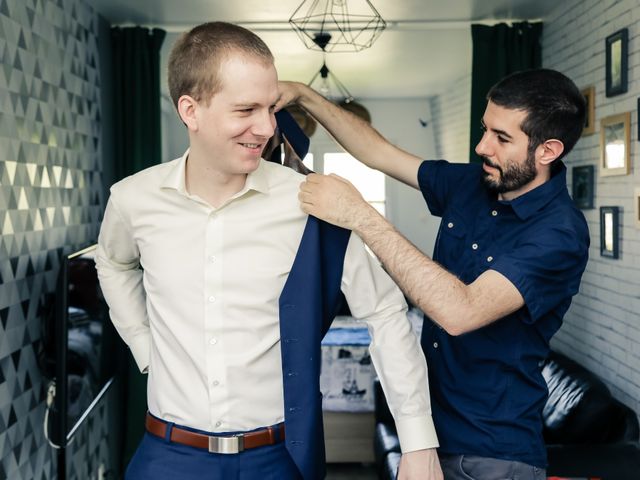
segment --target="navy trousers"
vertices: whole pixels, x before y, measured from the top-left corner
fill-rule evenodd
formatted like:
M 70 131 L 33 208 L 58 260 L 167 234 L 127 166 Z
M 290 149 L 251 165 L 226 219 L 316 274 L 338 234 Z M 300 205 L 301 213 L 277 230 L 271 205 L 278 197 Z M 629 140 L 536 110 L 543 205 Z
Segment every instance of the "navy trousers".
M 273 445 L 249 449 L 237 454 L 224 454 L 210 453 L 205 450 L 171 442 L 146 432 L 126 471 L 125 480 L 242 480 L 298 480 L 302 478 L 287 450 L 284 442 Z

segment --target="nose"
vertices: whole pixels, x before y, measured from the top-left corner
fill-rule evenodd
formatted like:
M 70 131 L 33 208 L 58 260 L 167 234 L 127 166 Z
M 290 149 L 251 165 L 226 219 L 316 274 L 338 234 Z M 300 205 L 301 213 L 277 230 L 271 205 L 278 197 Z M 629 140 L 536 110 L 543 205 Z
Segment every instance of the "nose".
M 266 138 L 270 138 L 274 135 L 276 123 L 275 115 L 271 110 L 266 110 L 260 113 L 254 125 L 253 132 L 254 135 Z
M 488 136 L 487 132 L 485 132 L 475 148 L 475 151 L 478 155 L 487 157 L 491 156 L 491 155 Z

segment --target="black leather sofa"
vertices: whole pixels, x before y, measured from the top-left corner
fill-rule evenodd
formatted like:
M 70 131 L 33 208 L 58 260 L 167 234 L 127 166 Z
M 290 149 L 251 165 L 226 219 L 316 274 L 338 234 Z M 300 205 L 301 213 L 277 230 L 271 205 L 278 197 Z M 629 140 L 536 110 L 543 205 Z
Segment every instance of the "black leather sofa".
M 547 446 L 549 464 L 547 470 L 547 476 L 578 477 L 596 477 L 602 480 L 640 480 L 640 451 L 638 418 L 634 411 L 614 398 L 604 383 L 592 373 L 574 361 L 559 353 L 552 352 L 543 369 L 543 374 L 549 389 L 549 396 L 543 411 L 544 435 Z M 400 457 L 400 447 L 393 421 L 380 384 L 376 381 L 374 388 L 376 427 L 374 440 L 375 456 L 379 478 L 385 480 L 395 479 Z

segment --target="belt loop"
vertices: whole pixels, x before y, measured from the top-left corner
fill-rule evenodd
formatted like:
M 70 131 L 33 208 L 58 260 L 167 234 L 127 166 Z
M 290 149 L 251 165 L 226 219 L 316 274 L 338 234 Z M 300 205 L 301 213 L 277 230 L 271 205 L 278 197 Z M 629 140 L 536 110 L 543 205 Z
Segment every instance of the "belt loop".
M 173 428 L 175 424 L 172 422 L 166 422 L 165 433 L 164 439 L 166 443 L 171 443 L 171 435 Z
M 269 443 L 270 445 L 274 445 L 276 442 L 276 430 L 273 426 L 269 426 L 268 429 L 269 439 Z

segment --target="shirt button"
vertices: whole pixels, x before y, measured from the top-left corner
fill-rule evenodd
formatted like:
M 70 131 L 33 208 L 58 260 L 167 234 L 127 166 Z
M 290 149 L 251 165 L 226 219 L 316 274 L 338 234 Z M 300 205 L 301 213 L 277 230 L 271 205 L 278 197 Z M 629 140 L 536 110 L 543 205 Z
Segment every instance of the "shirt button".
M 220 427 L 222 424 L 222 422 L 221 421 L 217 421 L 215 424 L 216 427 Z
M 492 262 L 493 258 L 492 256 L 488 256 L 487 258 L 487 262 Z
M 454 223 L 453 222 L 449 222 L 447 225 L 448 228 L 452 228 L 454 227 Z
M 210 256 L 209 259 L 209 261 L 213 263 L 214 261 L 215 263 L 216 257 L 214 256 Z
M 217 344 L 217 339 L 215 338 L 211 338 L 209 342 L 212 346 L 213 345 Z
M 479 244 L 476 243 L 472 244 L 472 248 L 473 250 L 477 250 L 478 249 L 478 245 Z
M 213 386 L 216 387 L 219 385 L 219 381 L 215 380 L 212 383 Z
M 495 210 L 494 209 L 491 213 L 491 215 L 495 217 L 496 216 L 498 215 L 498 212 Z
M 214 296 L 210 296 L 208 299 L 209 302 L 211 303 L 215 302 L 216 298 Z
M 434 342 L 433 345 L 434 348 L 438 348 L 438 342 Z

